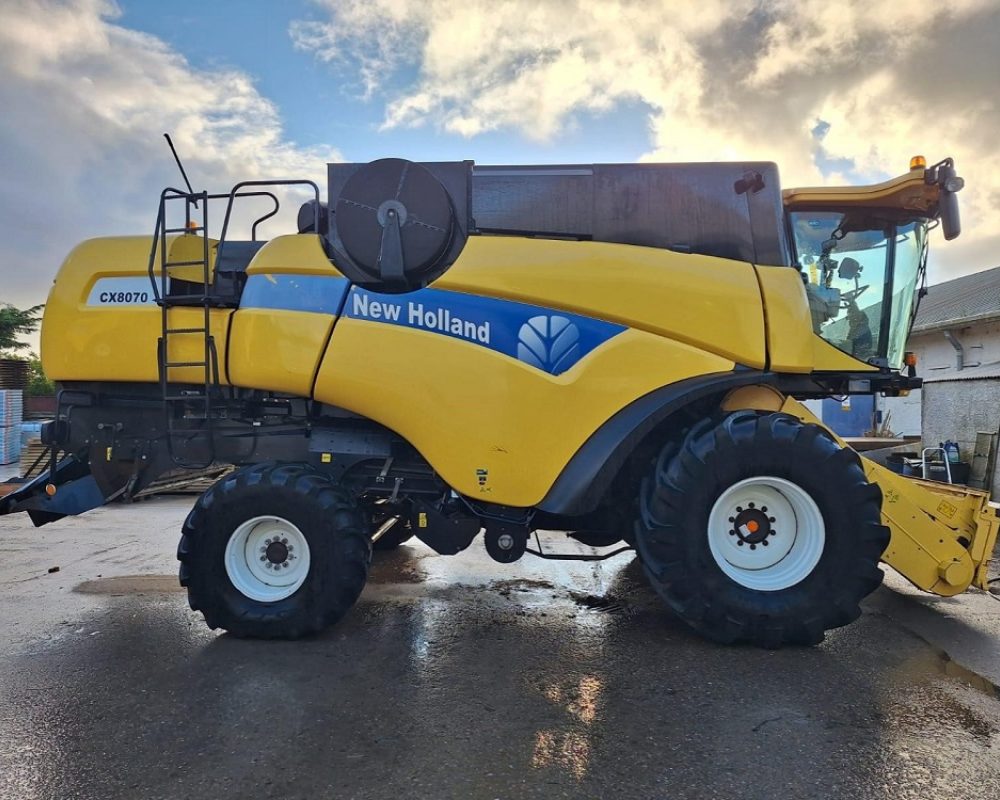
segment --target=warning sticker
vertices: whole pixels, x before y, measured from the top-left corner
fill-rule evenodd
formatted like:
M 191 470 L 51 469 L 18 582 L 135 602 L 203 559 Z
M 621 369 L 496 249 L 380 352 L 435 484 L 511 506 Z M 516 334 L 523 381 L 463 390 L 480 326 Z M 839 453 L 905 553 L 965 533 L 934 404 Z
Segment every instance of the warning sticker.
M 954 517 L 958 510 L 956 506 L 943 499 L 937 507 L 937 513 L 942 516 L 951 519 Z

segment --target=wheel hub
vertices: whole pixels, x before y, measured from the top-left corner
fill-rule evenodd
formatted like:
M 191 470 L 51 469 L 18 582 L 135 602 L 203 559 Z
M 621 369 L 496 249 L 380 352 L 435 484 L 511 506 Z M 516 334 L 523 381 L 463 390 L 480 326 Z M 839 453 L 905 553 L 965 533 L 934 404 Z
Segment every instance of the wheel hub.
M 766 505 L 757 510 L 751 502 L 750 507 L 746 509 L 738 506 L 735 517 L 730 517 L 729 521 L 733 523 L 731 534 L 737 536 L 740 543 L 754 545 L 762 544 L 766 546 L 768 537 L 775 534 L 771 524 L 777 520 L 772 516 L 768 517 Z
M 265 548 L 265 555 L 268 561 L 273 564 L 281 564 L 288 560 L 289 550 L 287 544 L 281 541 L 273 541 Z
M 300 529 L 296 525 L 281 517 L 263 516 L 250 519 L 238 526 L 231 535 L 226 549 L 225 564 L 228 577 L 233 586 L 248 598 L 262 602 L 276 602 L 291 596 L 301 587 L 309 573 L 310 557 L 308 542 Z
M 822 555 L 825 541 L 825 526 L 822 514 L 809 493 L 796 483 L 779 477 L 761 475 L 738 482 L 722 492 L 710 512 L 707 533 L 711 553 L 722 572 L 744 587 L 761 591 L 778 591 L 799 583 L 812 572 Z

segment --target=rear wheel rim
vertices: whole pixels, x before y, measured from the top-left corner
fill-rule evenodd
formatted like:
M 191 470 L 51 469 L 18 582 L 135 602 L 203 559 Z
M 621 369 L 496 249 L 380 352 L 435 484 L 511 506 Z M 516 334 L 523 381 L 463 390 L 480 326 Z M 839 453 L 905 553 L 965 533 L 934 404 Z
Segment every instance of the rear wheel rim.
M 225 566 L 227 575 L 234 588 L 249 599 L 266 603 L 277 602 L 291 596 L 300 588 L 308 576 L 311 560 L 308 542 L 298 527 L 284 518 L 273 516 L 258 516 L 243 522 L 231 534 L 225 550 Z
M 710 549 L 717 566 L 731 579 L 745 588 L 761 591 L 779 591 L 796 585 L 812 573 L 822 556 L 825 544 L 825 525 L 822 513 L 810 494 L 796 483 L 773 476 L 755 476 L 734 484 L 722 492 L 710 512 L 707 532 Z

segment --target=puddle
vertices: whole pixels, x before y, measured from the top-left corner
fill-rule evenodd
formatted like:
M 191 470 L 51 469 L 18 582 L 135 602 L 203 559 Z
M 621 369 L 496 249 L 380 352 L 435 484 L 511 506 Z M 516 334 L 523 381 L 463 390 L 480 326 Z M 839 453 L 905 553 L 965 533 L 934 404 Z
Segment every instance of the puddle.
M 180 585 L 175 575 L 133 575 L 129 576 L 115 576 L 82 582 L 73 588 L 75 592 L 87 594 L 118 595 L 153 593 L 176 593 L 186 591 Z
M 515 592 L 521 592 L 525 593 L 534 592 L 541 590 L 551 590 L 555 588 L 551 582 L 544 580 L 522 579 L 514 579 L 510 580 L 492 581 L 488 586 L 497 591 L 503 596 L 508 597 Z
M 965 684 L 993 698 L 1000 698 L 1000 687 L 985 677 L 955 662 L 946 651 L 935 649 L 938 657 L 936 663 L 937 669 L 941 674 Z
M 376 562 L 368 576 L 367 583 L 388 584 L 404 583 L 411 584 L 423 583 L 427 578 L 424 572 L 416 568 L 411 564 L 389 564 Z

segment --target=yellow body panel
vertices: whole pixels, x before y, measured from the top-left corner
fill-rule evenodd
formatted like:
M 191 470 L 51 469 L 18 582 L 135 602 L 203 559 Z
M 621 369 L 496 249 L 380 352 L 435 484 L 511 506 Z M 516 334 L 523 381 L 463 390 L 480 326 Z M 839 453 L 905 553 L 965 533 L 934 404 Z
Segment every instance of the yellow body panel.
M 42 327 L 41 356 L 46 376 L 55 381 L 83 381 L 158 382 L 157 342 L 161 335 L 161 309 L 154 303 L 147 271 L 151 241 L 149 237 L 115 237 L 89 240 L 76 247 L 66 259 L 49 294 Z M 101 285 L 102 278 L 113 286 L 123 279 L 138 292 L 149 292 L 142 302 L 94 305 L 87 302 Z M 203 361 L 203 339 L 199 336 L 174 337 L 169 356 L 174 361 Z M 224 352 L 230 309 L 213 309 L 210 313 L 210 324 L 220 359 Z M 187 260 L 196 245 L 200 255 L 200 237 L 179 236 L 169 239 L 169 260 Z M 172 324 L 177 327 L 199 326 L 202 322 L 202 310 L 198 308 L 172 309 Z M 172 380 L 200 383 L 205 378 L 200 368 L 181 368 L 171 371 Z
M 526 302 L 611 321 L 679 341 L 750 367 L 763 368 L 765 360 L 764 322 L 755 270 L 750 264 L 706 256 L 675 253 L 667 250 L 616 244 L 507 237 L 472 236 L 458 262 L 435 283 L 434 287 Z
M 259 250 L 247 268 L 247 275 L 260 274 L 315 274 L 340 276 L 323 249 L 319 236 L 314 234 L 295 234 L 279 236 L 271 240 Z
M 628 403 L 657 388 L 692 376 L 732 370 L 733 361 L 637 330 L 627 330 L 606 342 L 564 373 L 555 377 L 485 347 L 432 333 L 346 317 L 339 321 L 316 383 L 316 398 L 367 416 L 405 436 L 454 489 L 473 498 L 515 506 L 532 506 L 541 500 L 572 455 L 599 426 Z
M 813 371 L 818 372 L 830 371 L 831 372 L 878 371 L 877 367 L 858 360 L 839 349 L 818 335 L 813 335 L 811 339 L 813 354 Z
M 804 285 L 800 271 L 786 267 L 757 267 L 766 318 L 769 367 L 772 371 L 795 373 L 808 373 L 816 371 L 876 371 L 877 367 L 861 361 L 839 350 L 814 332 Z
M 308 397 L 312 390 L 312 382 L 334 321 L 334 315 L 267 308 L 240 308 L 233 316 L 227 362 L 230 381 L 235 385 Z M 261 276 L 276 284 L 280 276 L 318 276 L 341 277 L 324 252 L 318 236 L 310 234 L 279 236 L 260 249 L 246 269 L 248 277 Z
M 229 379 L 232 385 L 309 397 L 311 393 L 313 377 L 334 320 L 332 316 L 274 309 L 240 309 L 234 313 L 228 357 Z
M 756 267 L 767 326 L 767 345 L 770 370 L 798 373 L 812 372 L 814 354 L 812 340 L 814 336 L 809 308 L 800 271 L 786 267 Z

